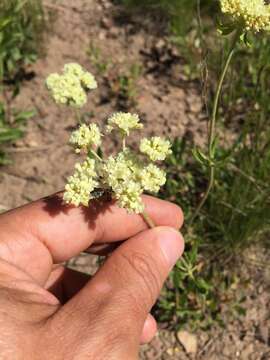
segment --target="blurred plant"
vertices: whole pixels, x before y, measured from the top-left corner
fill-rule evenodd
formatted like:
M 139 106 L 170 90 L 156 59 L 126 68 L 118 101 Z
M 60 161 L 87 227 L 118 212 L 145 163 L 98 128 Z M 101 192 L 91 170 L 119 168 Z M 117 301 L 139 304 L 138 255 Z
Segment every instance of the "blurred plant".
M 128 71 L 119 74 L 116 81 L 114 85 L 114 91 L 118 93 L 118 94 L 120 105 L 122 104 L 123 107 L 135 106 L 137 102 L 138 92 L 137 86 L 137 82 L 142 72 L 142 68 L 138 63 L 137 65 L 136 63 L 131 65 Z
M 4 104 L 5 103 L 0 102 L 0 165 L 4 165 L 10 162 L 7 156 L 6 151 L 6 145 L 11 145 L 15 141 L 21 138 L 24 134 L 24 128 L 27 121 L 34 116 L 35 112 L 33 111 L 19 111 L 15 109 L 12 109 L 8 111 Z
M 87 51 L 90 61 L 93 65 L 97 71 L 97 73 L 101 76 L 105 75 L 109 69 L 110 65 L 110 61 L 108 60 L 104 60 L 101 50 L 92 40 Z
M 119 108 L 126 109 L 130 107 L 134 107 L 137 103 L 138 91 L 137 82 L 141 75 L 143 70 L 141 64 L 135 63 L 125 67 L 125 69 L 118 69 L 116 64 L 109 60 L 104 60 L 104 55 L 99 47 L 93 42 L 91 42 L 87 53 L 92 64 L 95 68 L 98 74 L 104 77 L 105 83 L 107 86 L 110 94 L 107 96 L 111 97 L 115 97 L 118 104 Z
M 46 28 L 42 4 L 40 0 L 2 0 L 0 3 L 0 90 L 3 100 L 0 104 L 0 165 L 6 164 L 9 160 L 6 155 L 5 147 L 23 136 L 25 122 L 34 115 L 34 111 L 20 111 L 12 107 L 12 99 L 19 92 L 20 80 L 24 77 L 25 67 L 35 61 L 39 52 L 41 51 L 42 37 Z M 13 85 L 9 88 L 7 85 Z
M 15 78 L 19 75 L 23 67 L 35 61 L 38 53 L 41 48 L 41 40 L 45 27 L 45 23 L 41 0 L 2 0 L 0 4 L 0 81 L 7 80 L 16 80 Z
M 148 14 L 156 15 L 158 13 L 165 15 L 167 17 L 169 29 L 173 35 L 179 37 L 179 41 L 185 41 L 184 35 L 193 30 L 196 23 L 196 16 L 194 16 L 197 5 L 197 0 L 116 0 L 119 4 L 119 2 L 132 10 L 136 9 L 139 11 L 143 10 L 143 12 L 148 11 Z M 201 0 L 201 6 L 204 11 L 208 13 L 217 7 L 216 3 L 210 0 Z

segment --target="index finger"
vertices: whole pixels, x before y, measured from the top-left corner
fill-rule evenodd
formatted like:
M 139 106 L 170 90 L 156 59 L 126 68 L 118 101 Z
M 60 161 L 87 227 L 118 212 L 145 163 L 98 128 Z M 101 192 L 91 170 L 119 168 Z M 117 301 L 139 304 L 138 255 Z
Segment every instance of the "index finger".
M 50 253 L 53 261 L 56 263 L 65 261 L 85 250 L 94 243 L 108 243 L 118 241 L 122 241 L 146 229 L 147 225 L 141 216 L 134 214 L 127 214 L 126 210 L 118 208 L 113 202 L 101 202 L 97 201 L 90 204 L 89 208 L 79 208 L 63 205 L 61 193 L 49 197 L 8 212 L 0 216 L 0 220 L 1 238 L 8 247 L 14 250 L 13 256 L 16 256 L 16 240 L 19 240 L 19 251 L 24 252 L 24 239 L 28 254 L 21 254 L 28 257 L 31 254 L 31 246 L 29 246 L 29 241 L 34 241 L 46 246 Z M 147 212 L 158 226 L 171 226 L 177 228 L 181 227 L 183 221 L 183 217 L 181 209 L 172 203 L 148 196 L 143 197 Z M 1 245 L 0 247 L 0 257 L 1 255 Z M 12 236 L 8 235 L 12 232 Z

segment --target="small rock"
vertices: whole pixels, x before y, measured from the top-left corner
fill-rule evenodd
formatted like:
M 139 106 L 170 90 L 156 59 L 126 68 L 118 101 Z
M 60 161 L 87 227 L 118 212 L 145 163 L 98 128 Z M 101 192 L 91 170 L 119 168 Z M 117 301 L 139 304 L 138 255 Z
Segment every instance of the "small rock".
M 269 338 L 270 338 L 269 329 L 267 325 L 265 324 L 260 324 L 258 328 L 258 336 L 259 340 L 260 340 L 266 344 L 268 344 Z
M 177 334 L 177 338 L 178 340 L 184 348 L 187 353 L 190 354 L 196 354 L 197 352 L 198 345 L 197 343 L 197 339 L 196 335 L 190 333 L 186 331 L 179 331 Z
M 252 344 L 250 344 L 242 351 L 241 356 L 241 360 L 245 360 L 249 359 L 250 355 L 254 353 L 254 345 Z
M 110 29 L 112 27 L 112 23 L 111 19 L 107 18 L 108 17 L 103 17 L 101 20 L 101 26 L 106 29 Z
M 159 50 L 163 49 L 166 45 L 166 43 L 164 39 L 160 39 L 156 42 L 155 47 L 155 48 Z
M 111 26 L 111 28 L 109 30 L 109 34 L 111 38 L 116 38 L 118 37 L 120 33 L 120 29 L 115 26 Z
M 27 142 L 27 146 L 31 147 L 32 148 L 38 147 L 39 144 L 34 140 L 30 140 Z

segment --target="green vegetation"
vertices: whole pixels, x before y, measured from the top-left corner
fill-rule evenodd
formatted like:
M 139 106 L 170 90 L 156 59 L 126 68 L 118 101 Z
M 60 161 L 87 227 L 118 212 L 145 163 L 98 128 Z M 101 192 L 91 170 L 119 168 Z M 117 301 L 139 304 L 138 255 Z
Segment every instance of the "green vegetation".
M 9 112 L 3 103 L 0 102 L 0 165 L 3 165 L 9 163 L 9 160 L 6 154 L 5 150 L 6 146 L 23 137 L 24 133 L 24 127 L 27 121 L 34 116 L 35 112 L 33 111 L 18 111 L 13 109 Z
M 110 65 L 111 65 L 109 61 L 104 60 L 104 58 L 99 47 L 92 41 L 91 40 L 89 47 L 88 51 L 87 49 L 87 54 L 91 63 L 95 68 L 98 74 L 101 76 L 105 75 L 109 69 Z
M 198 164 L 190 157 L 188 149 L 193 145 L 179 140 L 175 141 L 173 149 L 174 153 L 167 163 L 168 181 L 162 197 L 174 201 L 183 207 L 186 217 L 186 226 L 184 232 L 186 236 L 187 246 L 184 258 L 177 264 L 165 289 L 158 307 L 159 318 L 166 321 L 174 319 L 174 326 L 188 322 L 189 326 L 200 327 L 207 327 L 215 320 L 222 323 L 220 310 L 225 298 L 229 305 L 228 310 L 242 313 L 244 309 L 241 304 L 244 298 L 231 290 L 236 281 L 240 263 L 244 262 L 261 266 L 265 266 L 246 255 L 245 259 L 240 256 L 251 246 L 259 245 L 264 248 L 269 247 L 270 219 L 270 193 L 268 184 L 270 179 L 270 132 L 257 134 L 261 138 L 260 143 L 256 145 L 256 136 L 252 140 L 253 134 L 247 131 L 243 138 L 238 139 L 230 149 L 221 148 L 218 154 L 222 157 L 232 154 L 224 164 L 218 169 L 215 186 L 200 216 L 192 227 L 188 224 L 198 200 L 200 190 L 204 189 L 207 178 L 206 168 L 198 168 Z M 237 257 L 238 261 L 234 262 Z
M 161 298 L 155 309 L 158 318 L 170 323 L 174 327 L 187 326 L 207 328 L 214 322 L 223 323 L 224 309 L 235 316 L 245 314 L 243 288 L 248 279 L 241 271 L 239 264 L 247 264 L 264 267 L 268 266 L 249 256 L 249 247 L 260 247 L 267 252 L 269 248 L 270 220 L 270 127 L 269 123 L 270 111 L 269 99 L 270 93 L 270 40 L 265 34 L 249 35 L 250 47 L 242 43 L 237 46 L 232 65 L 225 80 L 218 117 L 218 132 L 226 136 L 217 145 L 217 153 L 216 176 L 213 190 L 195 221 L 191 223 L 192 216 L 207 186 L 208 170 L 203 161 L 199 162 L 192 156 L 193 144 L 183 139 L 176 139 L 173 146 L 173 154 L 167 162 L 168 182 L 161 196 L 177 203 L 183 207 L 186 218 L 184 233 L 187 243 L 184 258 L 178 263 L 165 287 Z M 209 1 L 121 0 L 128 9 L 149 10 L 150 20 L 155 21 L 154 11 L 159 13 L 167 20 L 170 39 L 179 46 L 179 51 L 187 63 L 185 67 L 190 79 L 201 81 L 207 113 L 211 113 L 216 86 L 228 50 L 230 37 L 222 38 L 216 30 L 218 21 L 217 10 L 218 2 Z
M 0 79 L 9 80 L 14 80 L 14 77 L 19 74 L 23 67 L 35 61 L 40 48 L 40 41 L 44 30 L 45 24 L 41 1 L 39 0 L 2 0 L 0 6 Z
M 119 74 L 116 80 L 115 85 L 116 90 L 118 94 L 120 106 L 125 107 L 129 107 L 134 106 L 136 105 L 138 93 L 137 88 L 137 82 L 142 72 L 142 67 L 138 64 L 135 63 L 130 66 L 128 70 L 124 72 Z
M 25 122 L 34 115 L 34 111 L 22 111 L 12 108 L 10 103 L 12 97 L 16 96 L 20 89 L 20 83 L 24 78 L 27 71 L 27 66 L 36 61 L 38 55 L 42 49 L 42 38 L 46 27 L 41 0 L 2 0 L 0 4 L 0 95 L 2 100 L 0 103 L 0 166 L 8 162 L 5 150 L 6 146 L 12 143 L 23 136 Z

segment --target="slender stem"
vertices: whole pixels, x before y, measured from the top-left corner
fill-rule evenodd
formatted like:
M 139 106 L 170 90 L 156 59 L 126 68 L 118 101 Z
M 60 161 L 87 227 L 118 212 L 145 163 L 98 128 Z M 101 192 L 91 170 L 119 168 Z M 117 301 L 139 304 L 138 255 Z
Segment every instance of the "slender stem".
M 103 162 L 103 159 L 92 149 L 91 148 L 90 152 L 97 160 Z
M 210 121 L 209 133 L 208 146 L 208 156 L 210 161 L 214 159 L 215 155 L 213 152 L 213 147 L 216 137 L 216 130 L 217 116 L 220 99 L 223 86 L 225 78 L 235 51 L 236 46 L 242 32 L 242 28 L 236 31 L 236 32 L 234 37 L 228 54 L 226 59 L 225 64 L 218 82 L 217 90 L 215 96 L 214 100 L 213 109 Z M 208 184 L 205 193 L 197 207 L 189 223 L 192 224 L 197 217 L 205 203 L 214 185 L 215 175 L 215 169 L 214 164 L 211 164 L 210 167 Z
M 82 124 L 80 110 L 76 108 L 75 107 L 74 111 L 76 119 L 80 125 Z
M 227 73 L 232 59 L 235 51 L 236 45 L 238 43 L 240 35 L 242 31 L 238 30 L 239 31 L 236 31 L 235 35 L 232 41 L 232 45 L 231 46 L 227 57 L 225 63 L 224 67 L 219 80 L 216 94 L 214 100 L 212 115 L 210 123 L 209 143 L 208 146 L 209 156 L 211 152 L 211 148 L 215 139 L 216 133 L 216 128 L 217 116 L 218 108 L 220 100 L 222 88 L 224 83 L 225 77 Z
M 122 148 L 124 152 L 126 149 L 126 139 L 124 136 L 122 142 Z
M 190 224 L 193 224 L 194 221 L 197 217 L 205 203 L 211 191 L 214 184 L 215 176 L 215 170 L 214 166 L 211 166 L 210 170 L 208 183 L 207 188 L 204 194 L 193 215 L 190 221 Z
M 149 215 L 149 214 L 144 211 L 141 215 L 142 215 L 143 218 L 149 227 L 151 229 L 156 227 L 155 223 L 154 222 Z

